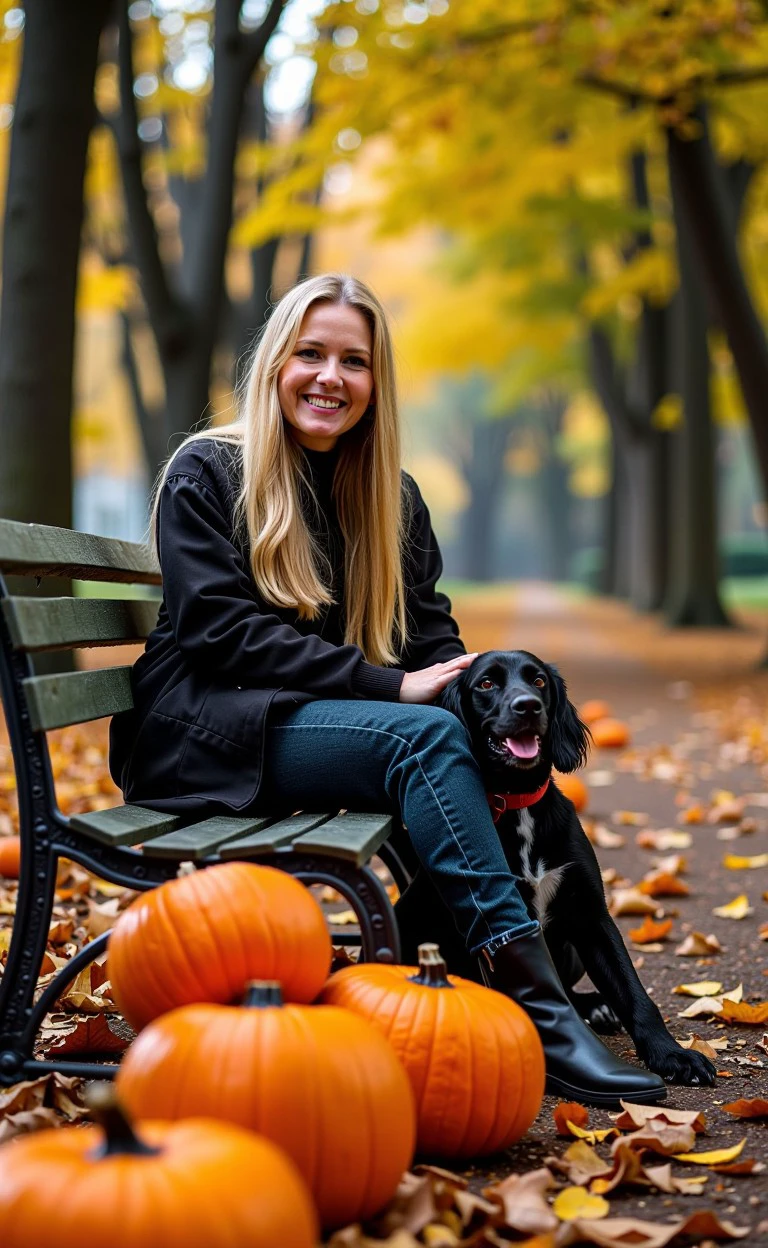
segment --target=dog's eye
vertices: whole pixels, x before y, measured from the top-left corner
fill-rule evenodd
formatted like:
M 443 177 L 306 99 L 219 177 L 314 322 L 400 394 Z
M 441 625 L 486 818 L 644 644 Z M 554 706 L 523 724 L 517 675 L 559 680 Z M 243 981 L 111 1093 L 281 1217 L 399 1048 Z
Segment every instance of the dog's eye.
M 537 677 L 533 682 L 534 686 L 538 688 L 542 689 L 546 687 L 546 680 L 542 677 Z
M 491 689 L 495 687 L 495 683 L 488 678 L 484 678 L 479 684 L 479 688 L 483 690 L 487 690 Z

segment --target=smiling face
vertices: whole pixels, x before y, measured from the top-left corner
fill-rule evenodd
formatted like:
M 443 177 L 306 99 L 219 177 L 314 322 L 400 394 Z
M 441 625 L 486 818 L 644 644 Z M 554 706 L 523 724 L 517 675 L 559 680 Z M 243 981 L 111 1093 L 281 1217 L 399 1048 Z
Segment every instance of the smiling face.
M 368 321 L 357 308 L 345 304 L 317 303 L 310 307 L 303 319 L 293 353 L 278 375 L 278 398 L 283 416 L 297 442 L 309 450 L 330 451 L 342 435 L 357 425 L 373 401 L 372 336 Z

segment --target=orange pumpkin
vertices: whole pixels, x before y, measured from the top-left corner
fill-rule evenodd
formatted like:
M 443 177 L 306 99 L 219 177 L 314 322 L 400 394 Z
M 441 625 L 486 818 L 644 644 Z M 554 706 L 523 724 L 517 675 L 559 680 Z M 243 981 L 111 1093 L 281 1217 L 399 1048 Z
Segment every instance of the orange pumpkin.
M 394 1052 L 373 1026 L 354 1014 L 331 1006 L 283 1005 L 278 984 L 253 983 L 246 997 L 245 1008 L 194 1005 L 169 1013 L 146 1028 L 129 1049 L 118 1074 L 119 1093 L 133 1114 L 175 1119 L 190 1115 L 214 1116 L 253 1129 L 278 1144 L 292 1158 L 310 1188 L 324 1226 L 335 1227 L 374 1215 L 393 1197 L 403 1172 L 412 1161 L 415 1139 L 415 1112 L 409 1081 Z
M 140 1139 L 115 1104 L 99 1111 L 104 1126 L 68 1127 L 31 1134 L 11 1141 L 0 1149 L 0 1241 L 4 1248 L 35 1248 L 52 1241 L 59 1248 L 82 1248 L 84 1243 L 109 1244 L 109 1248 L 230 1248 L 234 1244 L 257 1248 L 314 1248 L 318 1241 L 317 1220 L 306 1187 L 291 1161 L 272 1144 L 243 1129 L 212 1121 L 190 1120 L 180 1123 L 141 1123 Z
M 592 738 L 596 746 L 604 748 L 621 748 L 627 746 L 630 742 L 630 733 L 628 727 L 624 722 L 614 718 L 601 718 L 591 725 Z
M 599 700 L 589 700 L 579 707 L 578 715 L 582 722 L 590 726 L 598 720 L 605 718 L 611 715 L 611 707 L 607 702 Z
M 533 1024 L 523 1010 L 504 995 L 445 972 L 447 968 L 436 944 L 419 946 L 419 968 L 370 964 L 344 968 L 330 978 L 320 1000 L 354 1011 L 374 1023 L 389 1040 L 409 1074 L 417 1105 L 417 1148 L 426 1153 L 458 1158 L 488 1154 L 510 1146 L 524 1134 L 540 1109 L 544 1090 L 545 1070 L 543 1047 Z
M 21 844 L 19 836 L 0 837 L 0 876 L 10 879 L 18 879 L 20 871 Z
M 170 881 L 136 899 L 119 919 L 109 939 L 109 967 L 114 996 L 123 1016 L 138 1030 L 169 1009 L 197 1002 L 233 1003 L 241 998 L 244 984 L 253 978 L 279 978 L 288 1001 L 310 1002 L 317 996 L 327 976 L 331 959 L 331 940 L 322 912 L 311 893 L 293 877 L 272 867 L 234 862 L 214 866 Z
M 577 812 L 583 811 L 587 806 L 589 799 L 589 792 L 587 787 L 577 775 L 554 773 L 554 779 L 557 787 L 573 804 Z

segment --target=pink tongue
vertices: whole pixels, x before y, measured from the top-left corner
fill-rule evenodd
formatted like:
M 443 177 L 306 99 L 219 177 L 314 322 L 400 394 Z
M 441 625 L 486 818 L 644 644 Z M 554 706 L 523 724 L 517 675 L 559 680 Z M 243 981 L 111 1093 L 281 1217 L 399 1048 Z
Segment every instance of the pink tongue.
M 538 751 L 538 739 L 535 734 L 529 734 L 514 738 L 509 737 L 504 740 L 504 745 L 510 753 L 520 758 L 529 759 L 535 757 Z

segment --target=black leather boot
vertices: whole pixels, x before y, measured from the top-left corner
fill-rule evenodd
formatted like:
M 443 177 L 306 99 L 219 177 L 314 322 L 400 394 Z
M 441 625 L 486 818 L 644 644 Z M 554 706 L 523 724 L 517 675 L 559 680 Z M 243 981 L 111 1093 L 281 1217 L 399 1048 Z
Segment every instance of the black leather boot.
M 629 1065 L 614 1055 L 580 1017 L 567 997 L 550 956 L 543 934 L 539 931 L 513 940 L 502 946 L 492 958 L 486 954 L 480 959 L 488 986 L 510 997 L 526 1011 L 536 1027 L 544 1048 L 547 1075 L 546 1091 L 566 1099 L 599 1107 L 618 1108 L 620 1099 L 643 1103 L 655 1103 L 666 1098 L 667 1085 L 652 1072 Z

